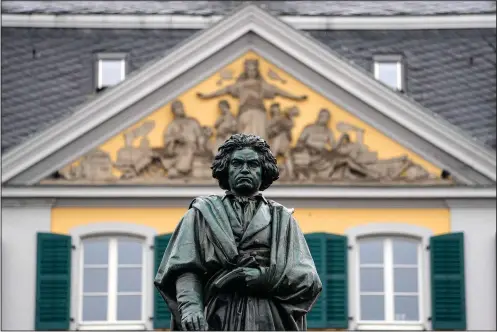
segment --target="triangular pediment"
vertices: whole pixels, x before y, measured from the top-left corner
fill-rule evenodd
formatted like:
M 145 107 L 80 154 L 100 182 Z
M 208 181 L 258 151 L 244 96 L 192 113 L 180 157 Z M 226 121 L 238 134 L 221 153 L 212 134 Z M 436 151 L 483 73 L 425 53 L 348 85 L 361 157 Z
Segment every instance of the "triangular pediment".
M 210 171 L 213 155 L 221 142 L 235 132 L 251 132 L 265 136 L 278 158 L 282 176 L 279 183 L 309 183 L 346 185 L 437 184 L 486 184 L 495 182 L 495 153 L 486 150 L 418 105 L 377 82 L 368 74 L 348 63 L 307 36 L 293 29 L 254 6 L 247 6 L 174 50 L 163 58 L 136 73 L 49 130 L 5 156 L 2 181 L 11 184 L 51 184 L 94 185 L 120 184 L 139 185 L 174 184 L 214 184 Z M 247 64 L 255 60 L 261 77 L 245 80 Z M 171 109 L 178 108 L 180 101 L 187 117 L 174 117 Z M 331 114 L 330 121 L 324 125 L 318 121 L 319 113 Z M 229 106 L 229 111 L 221 116 L 220 101 Z M 272 117 L 271 105 L 279 104 L 279 114 Z M 210 98 L 202 98 L 199 94 L 213 94 Z

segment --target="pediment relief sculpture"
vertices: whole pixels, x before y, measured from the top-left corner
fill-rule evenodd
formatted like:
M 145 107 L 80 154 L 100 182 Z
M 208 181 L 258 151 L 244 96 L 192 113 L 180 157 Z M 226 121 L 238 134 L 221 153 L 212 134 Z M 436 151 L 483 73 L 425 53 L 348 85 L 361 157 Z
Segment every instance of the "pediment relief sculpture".
M 431 173 L 404 154 L 393 158 L 380 158 L 378 152 L 371 149 L 366 143 L 367 130 L 340 120 L 332 122 L 332 114 L 326 107 L 319 110 L 300 106 L 300 102 L 306 100 L 307 95 L 290 92 L 266 81 L 261 74 L 258 60 L 248 59 L 243 62 L 242 73 L 236 78 L 232 70 L 220 71 L 221 80 L 214 80 L 215 85 L 225 85 L 214 91 L 196 91 L 198 100 L 216 99 L 216 118 L 211 127 L 204 125 L 187 110 L 180 99 L 173 101 L 170 108 L 172 119 L 164 128 L 156 128 L 156 121 L 148 120 L 122 134 L 123 140 L 113 159 L 109 153 L 100 148 L 91 151 L 74 163 L 60 170 L 41 183 L 94 184 L 161 184 L 214 183 L 210 167 L 219 146 L 236 133 L 256 134 L 268 142 L 280 168 L 280 183 L 296 183 L 350 185 L 407 184 L 429 184 L 452 183 L 452 180 Z M 309 114 L 317 111 L 317 116 L 311 124 L 294 128 L 302 113 Z M 287 82 L 274 70 L 269 68 L 266 77 L 283 85 Z M 154 146 L 148 136 L 162 129 L 162 139 L 157 139 Z M 280 101 L 273 101 L 267 108 L 264 103 L 278 96 Z M 285 100 L 295 103 L 282 106 L 280 100 Z M 160 132 L 154 137 L 159 138 Z

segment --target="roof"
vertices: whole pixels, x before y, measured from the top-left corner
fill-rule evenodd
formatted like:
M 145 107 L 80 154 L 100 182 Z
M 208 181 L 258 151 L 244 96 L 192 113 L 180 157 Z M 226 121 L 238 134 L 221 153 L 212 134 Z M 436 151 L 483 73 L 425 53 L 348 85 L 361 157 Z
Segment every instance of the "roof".
M 486 13 L 496 13 L 495 1 L 257 1 L 258 5 L 273 15 L 291 15 L 358 16 L 423 15 L 475 14 Z M 38 13 L 53 14 L 174 14 L 199 15 L 227 15 L 240 5 L 240 1 L 2 1 L 2 12 L 7 13 L 40 14 Z
M 181 42 L 192 36 L 198 30 L 81 29 L 3 28 L 2 30 L 2 92 L 2 150 L 5 151 L 19 144 L 31 136 L 72 113 L 76 107 L 94 97 L 93 82 L 93 71 L 94 52 L 128 52 L 130 71 L 137 71 L 150 61 L 161 57 Z M 463 130 L 474 138 L 495 148 L 496 132 L 495 29 L 470 29 L 466 30 L 408 30 L 306 31 L 310 36 L 325 44 L 345 58 L 371 73 L 373 54 L 404 54 L 407 66 L 407 95 L 424 106 Z
M 3 169 L 1 182 L 20 185 L 31 185 L 110 138 L 156 109 L 157 105 L 177 97 L 179 87 L 186 91 L 189 85 L 206 78 L 250 48 L 285 69 L 288 73 L 339 104 L 348 104 L 347 109 L 371 121 L 371 125 L 389 133 L 396 140 L 437 165 L 450 165 L 448 170 L 468 184 L 482 184 L 495 183 L 495 153 L 484 148 L 459 130 L 409 98 L 396 92 L 374 79 L 370 73 L 304 33 L 298 31 L 255 6 L 246 6 L 214 26 L 187 39 L 166 55 L 136 71 L 118 85 L 106 91 L 93 100 L 82 105 L 72 114 L 4 154 L 2 158 Z M 52 46 L 64 48 L 70 38 L 53 38 L 58 42 Z M 390 41 L 382 41 L 379 48 L 385 50 Z M 108 38 L 109 47 L 116 42 Z M 79 58 L 78 63 L 84 63 L 85 58 Z M 129 32 L 121 30 L 115 35 Z

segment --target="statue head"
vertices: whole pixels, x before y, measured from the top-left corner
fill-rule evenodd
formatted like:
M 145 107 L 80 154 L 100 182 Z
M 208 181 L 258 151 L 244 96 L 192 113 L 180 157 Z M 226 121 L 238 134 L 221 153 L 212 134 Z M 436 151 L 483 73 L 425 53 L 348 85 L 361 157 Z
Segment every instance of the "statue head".
M 331 119 L 331 114 L 329 110 L 324 108 L 319 111 L 319 112 L 317 120 L 317 124 L 322 125 L 328 126 L 329 122 Z
M 253 79 L 258 79 L 261 77 L 259 69 L 259 61 L 256 59 L 249 59 L 244 61 L 244 72 L 239 76 L 238 80 Z
M 270 117 L 273 118 L 281 113 L 280 104 L 278 103 L 274 103 L 270 105 L 269 114 L 270 112 Z
M 184 105 L 183 104 L 180 100 L 175 100 L 171 105 L 171 109 L 174 116 L 175 117 L 182 118 L 180 117 L 185 117 Z
M 257 136 L 249 134 L 234 134 L 220 146 L 212 164 L 212 174 L 214 178 L 218 180 L 220 187 L 225 190 L 229 190 L 237 195 L 244 196 L 250 196 L 266 189 L 275 181 L 279 178 L 279 171 L 276 160 L 265 140 Z
M 230 105 L 227 100 L 226 100 L 222 99 L 224 100 L 219 101 L 218 106 L 221 114 L 224 115 L 229 113 L 230 111 Z

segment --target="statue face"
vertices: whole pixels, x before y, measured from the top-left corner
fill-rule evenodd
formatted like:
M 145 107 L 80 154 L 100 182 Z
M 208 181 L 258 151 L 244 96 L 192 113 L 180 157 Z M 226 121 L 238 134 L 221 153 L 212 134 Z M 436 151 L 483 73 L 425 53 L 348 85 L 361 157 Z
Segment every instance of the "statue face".
M 173 102 L 172 106 L 171 106 L 173 114 L 177 117 L 184 117 L 185 115 L 183 104 L 180 102 Z
M 236 194 L 242 196 L 249 196 L 257 193 L 261 185 L 262 179 L 262 169 L 258 154 L 250 148 L 246 148 L 236 151 L 232 154 L 228 170 L 229 182 L 230 189 Z
M 329 121 L 330 121 L 331 117 L 330 113 L 321 111 L 318 116 L 317 123 L 323 125 L 328 125 Z
M 246 73 L 248 78 L 253 79 L 257 78 L 258 76 L 258 72 L 259 72 L 257 63 L 253 62 L 247 62 L 245 68 Z
M 270 113 L 272 117 L 276 116 L 280 114 L 280 106 L 276 104 L 270 107 Z

